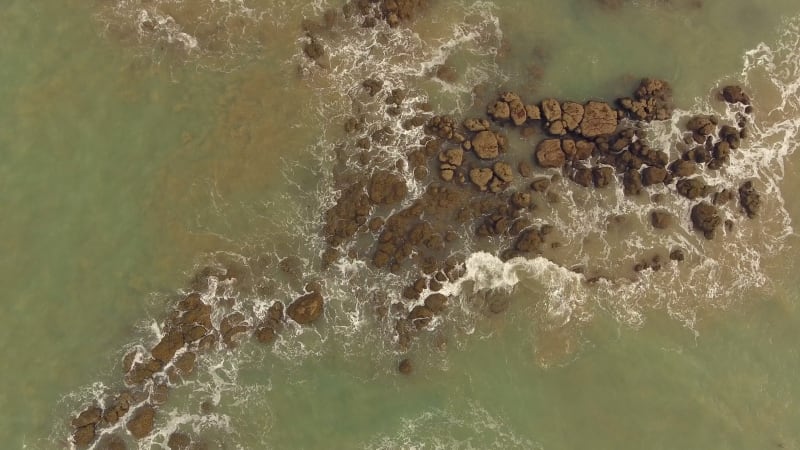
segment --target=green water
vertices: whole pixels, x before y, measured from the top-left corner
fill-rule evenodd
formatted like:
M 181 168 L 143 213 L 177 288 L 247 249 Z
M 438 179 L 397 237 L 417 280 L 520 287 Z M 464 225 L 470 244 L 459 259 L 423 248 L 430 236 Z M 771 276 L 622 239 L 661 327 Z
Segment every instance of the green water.
M 122 25 L 103 33 L 111 1 L 54 3 L 7 0 L 0 9 L 0 119 L 0 283 L 3 287 L 0 320 L 0 353 L 5 367 L 0 376 L 0 440 L 3 448 L 66 448 L 69 416 L 87 401 L 93 382 L 117 388 L 121 380 L 119 361 L 130 343 L 140 341 L 150 320 L 162 320 L 177 289 L 184 288 L 194 269 L 222 253 L 313 256 L 299 249 L 307 238 L 286 223 L 313 223 L 322 212 L 312 195 L 319 175 L 310 171 L 324 125 L 314 113 L 319 103 L 337 104 L 340 92 L 325 93 L 326 78 L 296 75 L 300 18 L 314 13 L 310 5 L 281 6 L 268 0 L 244 3 L 270 18 L 223 38 L 240 45 L 236 53 L 224 50 L 187 59 L 158 42 L 135 40 Z M 246 343 L 241 351 L 212 355 L 212 361 L 236 361 L 239 376 L 221 392 L 215 414 L 227 414 L 231 427 L 197 426 L 212 448 L 297 448 L 800 449 L 800 357 L 795 344 L 800 336 L 799 285 L 791 270 L 798 261 L 796 236 L 791 235 L 780 252 L 763 255 L 762 264 L 769 281 L 726 310 L 701 308 L 693 331 L 660 309 L 646 310 L 642 327 L 627 326 L 599 307 L 585 324 L 552 332 L 540 331 L 535 308 L 543 293 L 535 279 L 518 285 L 507 313 L 476 319 L 474 334 L 445 325 L 442 350 L 431 334 L 409 352 L 416 369 L 411 378 L 397 375 L 395 349 L 370 350 L 352 341 L 367 335 L 341 333 L 335 320 L 317 325 L 325 339 L 307 333 L 300 339 L 314 355 L 295 359 Z M 691 108 L 694 98 L 707 96 L 719 78 L 737 79 L 745 50 L 778 40 L 783 18 L 797 16 L 800 6 L 790 0 L 774 1 L 768 9 L 743 1 L 706 1 L 698 11 L 683 1 L 626 3 L 620 10 L 603 10 L 587 0 L 560 2 L 497 1 L 494 9 L 509 48 L 495 63 L 508 77 L 502 86 L 540 95 L 579 98 L 625 95 L 639 76 L 658 76 L 672 81 L 680 108 Z M 206 387 L 189 384 L 175 389 L 156 423 L 165 425 L 169 414 L 195 416 L 180 427 L 185 430 L 198 423 L 199 404 L 211 395 Z M 793 224 L 800 218 L 798 155 L 789 156 L 781 186 Z M 415 80 L 438 105 L 469 104 L 469 92 L 437 93 L 437 83 Z M 420 34 L 447 35 L 430 24 L 447 23 L 449 2 L 440 2 L 420 23 Z M 454 58 L 455 65 L 486 63 L 487 57 L 470 54 Z M 257 46 L 243 45 L 242 35 L 253 36 Z M 380 336 L 363 340 L 368 344 L 390 340 Z

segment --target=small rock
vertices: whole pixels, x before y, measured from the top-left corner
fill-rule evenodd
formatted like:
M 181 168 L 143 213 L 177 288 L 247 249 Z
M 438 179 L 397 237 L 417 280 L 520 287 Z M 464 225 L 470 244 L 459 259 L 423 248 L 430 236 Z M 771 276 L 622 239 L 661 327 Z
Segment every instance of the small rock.
M 651 213 L 651 223 L 654 228 L 661 229 L 665 229 L 672 225 L 672 216 L 668 212 L 659 210 L 653 210 Z
M 493 169 L 494 173 L 498 178 L 504 182 L 508 183 L 513 181 L 513 171 L 512 167 L 508 164 L 504 162 L 498 162 L 494 164 Z
M 398 369 L 401 374 L 406 375 L 410 375 L 413 371 L 413 367 L 410 359 L 406 358 L 399 362 Z
M 540 142 L 538 146 L 535 154 L 537 162 L 541 167 L 548 168 L 556 168 L 561 167 L 566 163 L 565 155 L 561 147 L 561 141 L 558 139 L 547 139 Z
M 722 224 L 722 220 L 719 215 L 717 208 L 706 202 L 701 202 L 693 207 L 691 211 L 691 219 L 694 225 L 698 230 L 702 231 L 706 239 L 713 239 L 717 228 Z
M 496 134 L 490 131 L 480 131 L 472 140 L 472 148 L 477 156 L 482 159 L 495 159 L 499 154 L 499 143 Z
M 478 186 L 481 191 L 485 191 L 489 182 L 490 182 L 493 176 L 493 172 L 492 169 L 486 168 L 475 168 L 470 170 L 469 175 L 470 181 L 477 186 Z
M 290 304 L 287 310 L 287 315 L 299 324 L 304 325 L 309 324 L 317 320 L 322 314 L 324 307 L 324 301 L 321 294 L 314 292 L 300 297 Z
M 722 95 L 725 101 L 732 104 L 739 103 L 746 105 L 750 105 L 750 99 L 748 95 L 744 92 L 741 86 L 735 85 L 725 86 L 722 91 Z

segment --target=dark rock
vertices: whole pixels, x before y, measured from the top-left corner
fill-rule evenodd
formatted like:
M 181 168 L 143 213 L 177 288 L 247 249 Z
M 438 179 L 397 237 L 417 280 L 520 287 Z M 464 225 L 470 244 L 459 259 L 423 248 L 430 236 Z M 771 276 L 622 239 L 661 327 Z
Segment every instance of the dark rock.
M 667 179 L 668 173 L 666 170 L 660 167 L 648 167 L 643 170 L 642 175 L 643 185 L 648 186 L 660 183 L 662 183 Z
M 678 193 L 692 200 L 709 195 L 711 190 L 711 188 L 699 177 L 692 178 L 682 179 L 677 182 L 676 187 Z
M 585 187 L 589 187 L 592 183 L 593 178 L 592 177 L 592 170 L 587 168 L 577 168 L 573 174 L 572 180 L 578 184 Z
M 406 375 L 410 375 L 413 371 L 413 367 L 410 359 L 406 358 L 399 362 L 398 369 L 400 373 Z
M 725 86 L 722 91 L 722 95 L 725 101 L 732 104 L 739 103 L 746 105 L 750 105 L 750 99 L 748 95 L 744 92 L 741 86 L 735 85 Z
M 426 326 L 430 322 L 433 317 L 433 313 L 428 307 L 421 305 L 416 305 L 411 311 L 408 316 L 408 320 L 418 328 L 418 329 Z
M 665 229 L 672 225 L 672 216 L 668 212 L 659 210 L 653 210 L 651 213 L 651 223 L 654 228 L 661 229 Z
M 752 181 L 747 181 L 740 186 L 739 191 L 740 204 L 749 218 L 755 217 L 759 212 L 761 205 L 761 199 L 760 194 L 756 191 Z
M 96 436 L 96 430 L 94 424 L 91 424 L 79 427 L 74 430 L 72 436 L 72 441 L 76 447 L 81 448 L 86 448 L 95 440 Z
M 634 169 L 629 169 L 625 174 L 623 178 L 624 193 L 627 195 L 637 195 L 641 193 L 643 185 L 641 175 L 639 171 Z
M 535 154 L 537 162 L 541 167 L 548 168 L 556 168 L 561 167 L 566 163 L 565 155 L 561 147 L 561 141 L 558 139 L 547 139 L 540 142 L 538 146 Z
M 613 168 L 609 167 L 596 167 L 592 169 L 592 176 L 595 187 L 600 188 L 607 187 L 614 179 L 614 172 Z
M 515 250 L 522 252 L 538 252 L 543 242 L 542 236 L 538 230 L 534 229 L 528 229 L 521 233 L 515 245 Z
M 193 352 L 186 352 L 181 355 L 175 360 L 174 365 L 181 375 L 185 376 L 190 374 L 193 371 L 196 360 L 197 355 Z
M 90 406 L 73 419 L 71 423 L 74 428 L 78 428 L 83 427 L 89 425 L 93 425 L 97 423 L 101 420 L 102 416 L 102 409 L 96 406 Z
M 381 90 L 383 86 L 383 82 L 379 80 L 375 79 L 368 79 L 364 81 L 363 80 L 362 85 L 367 91 L 370 96 L 375 96 Z
M 687 124 L 687 128 L 688 130 L 699 134 L 705 136 L 712 135 L 716 128 L 716 124 L 712 116 L 702 115 L 698 115 L 691 118 Z
M 685 177 L 693 175 L 696 171 L 696 165 L 694 162 L 683 160 L 677 160 L 670 165 L 670 169 L 674 177 Z
M 132 416 L 127 422 L 126 427 L 133 437 L 138 440 L 148 436 L 152 431 L 156 412 L 152 405 L 145 404 L 133 412 Z
M 671 260 L 680 262 L 684 260 L 685 258 L 684 251 L 680 249 L 676 249 L 671 251 L 669 256 Z
M 722 220 L 719 215 L 716 207 L 713 206 L 706 202 L 701 202 L 693 207 L 691 211 L 691 219 L 696 229 L 702 231 L 706 239 L 713 239 L 717 228 L 722 224 Z
M 167 443 L 167 447 L 171 450 L 189 450 L 191 443 L 191 438 L 187 434 L 180 432 L 175 431 L 170 435 Z
M 427 308 L 434 314 L 439 314 L 446 308 L 448 300 L 445 295 L 436 293 L 437 294 L 432 294 L 427 297 L 424 302 L 426 308 Z
M 300 297 L 290 304 L 286 311 L 288 316 L 297 323 L 303 325 L 309 324 L 315 321 L 322 315 L 324 307 L 324 301 L 321 294 L 314 292 Z
M 157 360 L 163 363 L 169 362 L 177 351 L 184 346 L 185 342 L 182 333 L 178 330 L 172 330 L 162 337 L 161 341 L 151 350 L 152 356 Z

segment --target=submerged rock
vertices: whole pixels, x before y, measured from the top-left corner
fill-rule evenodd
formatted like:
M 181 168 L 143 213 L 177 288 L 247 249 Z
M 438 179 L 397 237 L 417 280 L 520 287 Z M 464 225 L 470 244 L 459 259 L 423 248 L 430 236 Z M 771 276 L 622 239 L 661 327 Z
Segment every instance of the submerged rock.
M 401 360 L 398 366 L 398 371 L 402 374 L 406 375 L 410 375 L 413 371 L 413 367 L 410 359 L 406 358 L 402 360 Z
M 651 213 L 651 223 L 654 228 L 661 229 L 665 229 L 672 225 L 672 216 L 668 212 L 659 210 L 653 210 Z
M 749 218 L 755 217 L 759 212 L 761 205 L 761 199 L 760 194 L 756 191 L 752 181 L 747 181 L 740 186 L 739 191 L 740 204 Z
M 126 427 L 133 437 L 138 440 L 148 436 L 153 430 L 154 421 L 156 412 L 153 406 L 146 404 L 134 411 L 133 415 L 127 422 Z

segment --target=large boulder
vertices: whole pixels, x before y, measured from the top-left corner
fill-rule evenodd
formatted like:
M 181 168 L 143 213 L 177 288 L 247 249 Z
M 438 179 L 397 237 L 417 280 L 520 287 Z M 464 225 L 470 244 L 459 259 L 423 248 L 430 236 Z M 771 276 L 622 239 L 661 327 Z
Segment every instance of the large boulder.
M 541 167 L 548 168 L 556 168 L 561 167 L 565 164 L 566 158 L 561 146 L 561 140 L 557 139 L 547 139 L 540 142 L 538 146 L 535 154 L 537 162 Z
M 134 411 L 131 417 L 125 426 L 133 437 L 138 440 L 148 436 L 153 430 L 155 416 L 156 412 L 153 406 L 146 404 Z
M 313 292 L 298 298 L 290 304 L 286 311 L 288 316 L 297 323 L 302 325 L 309 324 L 317 320 L 322 314 L 324 307 L 324 300 L 321 294 Z
M 495 133 L 487 130 L 479 132 L 472 140 L 472 148 L 477 156 L 482 159 L 493 159 L 498 157 L 499 153 L 499 142 Z
M 616 130 L 618 123 L 618 118 L 617 113 L 609 104 L 601 102 L 591 101 L 585 105 L 583 119 L 580 125 L 581 133 L 584 137 L 590 138 L 594 138 L 598 136 L 612 134 Z
M 721 217 L 719 216 L 717 208 L 706 202 L 701 202 L 693 207 L 691 211 L 691 219 L 695 228 L 701 231 L 706 239 L 713 239 L 717 228 L 721 225 L 722 221 Z
M 152 357 L 163 363 L 167 363 L 172 359 L 174 355 L 185 343 L 183 335 L 179 330 L 172 330 L 162 337 L 160 341 L 151 351 Z

